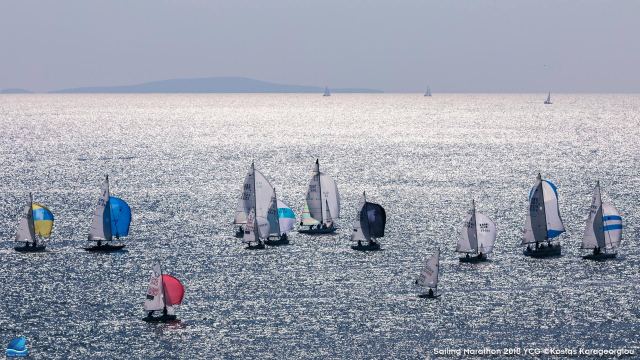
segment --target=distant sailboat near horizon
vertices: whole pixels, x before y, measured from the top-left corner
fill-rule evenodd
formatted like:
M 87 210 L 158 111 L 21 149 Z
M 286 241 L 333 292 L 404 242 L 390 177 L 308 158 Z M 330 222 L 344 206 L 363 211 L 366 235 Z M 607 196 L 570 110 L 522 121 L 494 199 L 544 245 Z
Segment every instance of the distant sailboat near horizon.
M 557 188 L 551 181 L 542 179 L 539 173 L 535 184 L 529 194 L 529 206 L 525 226 L 524 234 L 521 245 L 527 245 L 523 252 L 524 256 L 530 256 L 536 258 L 541 258 L 561 255 L 561 246 L 559 242 L 555 244 L 552 243 L 553 239 L 565 232 L 565 228 L 561 219 L 559 209 Z M 535 243 L 535 248 L 530 246 Z
M 331 177 L 320 171 L 318 158 L 314 165 L 310 182 L 307 190 L 305 206 L 302 215 L 300 224 L 299 233 L 312 234 L 326 234 L 335 232 L 337 228 L 334 221 L 340 217 L 340 198 L 336 182 Z
M 176 278 L 167 274 L 163 274 L 159 263 L 155 263 L 153 267 L 151 274 L 144 304 L 144 309 L 148 315 L 142 319 L 147 322 L 166 322 L 178 320 L 175 314 L 175 307 L 181 304 L 184 298 L 185 290 L 183 284 Z M 152 316 L 157 311 L 162 311 L 162 315 L 158 316 Z
M 475 200 L 473 200 L 471 209 L 465 219 L 459 239 L 457 243 L 456 252 L 465 253 L 464 257 L 459 258 L 459 262 L 473 263 L 487 261 L 487 255 L 492 253 L 496 237 L 496 225 L 488 216 L 476 211 Z
M 373 251 L 380 250 L 380 244 L 375 240 L 384 237 L 384 231 L 386 223 L 386 212 L 381 205 L 367 201 L 365 192 L 363 192 L 363 196 L 358 208 L 358 212 L 354 223 L 351 237 L 351 241 L 357 241 L 356 245 L 351 246 L 352 250 L 365 251 Z M 365 244 L 361 243 L 364 241 L 368 242 Z
M 128 204 L 123 200 L 116 197 L 110 196 L 109 181 L 107 174 L 101 188 L 101 195 L 98 200 L 94 213 L 88 237 L 88 241 L 96 242 L 96 245 L 85 247 L 85 251 L 94 251 L 105 252 L 121 250 L 126 246 L 123 243 L 115 244 L 110 243 L 115 239 L 119 241 L 121 237 L 128 237 L 131 220 L 131 210 Z
M 45 251 L 46 245 L 42 239 L 50 237 L 53 229 L 54 217 L 51 211 L 44 206 L 38 203 L 34 203 L 32 193 L 29 193 L 29 202 L 25 207 L 21 218 L 18 225 L 18 229 L 16 234 L 15 241 L 24 243 L 23 245 L 14 247 L 17 252 L 40 252 Z
M 436 250 L 436 251 L 432 256 L 427 259 L 424 266 L 415 282 L 418 286 L 423 287 L 427 287 L 429 288 L 428 292 L 419 294 L 418 297 L 421 298 L 430 298 L 434 299 L 439 297 L 442 295 L 437 293 L 437 289 L 439 278 L 439 262 L 440 250 Z
M 330 91 L 328 87 L 325 87 L 323 95 L 325 97 L 331 96 L 331 95 Z
M 616 250 L 619 246 L 622 238 L 622 217 L 612 202 L 602 202 L 602 193 L 599 181 L 596 184 L 593 195 L 589 215 L 586 221 L 581 249 L 591 249 L 593 253 L 583 256 L 583 259 L 596 260 L 603 260 L 615 258 L 617 254 Z
M 544 104 L 552 104 L 550 92 L 548 92 L 548 94 L 547 98 L 544 102 Z
M 426 97 L 431 97 L 432 95 L 430 87 L 427 87 L 427 89 L 424 95 Z

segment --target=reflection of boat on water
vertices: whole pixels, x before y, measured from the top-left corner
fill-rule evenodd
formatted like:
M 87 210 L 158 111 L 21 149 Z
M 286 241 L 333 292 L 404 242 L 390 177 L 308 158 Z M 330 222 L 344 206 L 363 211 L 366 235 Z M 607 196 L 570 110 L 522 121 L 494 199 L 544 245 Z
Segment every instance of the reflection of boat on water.
M 357 241 L 357 244 L 350 247 L 354 250 L 363 251 L 373 251 L 380 250 L 380 244 L 375 240 L 384 237 L 384 231 L 386 223 L 386 213 L 384 209 L 381 205 L 367 201 L 366 197 L 366 193 L 363 192 L 363 197 L 358 208 L 358 213 L 353 226 L 353 231 L 351 237 L 351 241 Z
M 601 188 L 598 180 L 595 187 L 589 214 L 586 222 L 581 249 L 591 249 L 593 253 L 582 256 L 584 259 L 595 260 L 603 260 L 616 258 L 617 250 L 620 244 L 622 236 L 622 217 L 612 202 L 603 202 Z
M 54 217 L 51 211 L 44 206 L 38 203 L 34 203 L 32 194 L 30 192 L 29 197 L 29 202 L 25 207 L 21 218 L 18 225 L 15 241 L 23 243 L 23 245 L 14 247 L 17 252 L 40 252 L 45 251 L 46 245 L 42 239 L 50 237 L 53 229 Z

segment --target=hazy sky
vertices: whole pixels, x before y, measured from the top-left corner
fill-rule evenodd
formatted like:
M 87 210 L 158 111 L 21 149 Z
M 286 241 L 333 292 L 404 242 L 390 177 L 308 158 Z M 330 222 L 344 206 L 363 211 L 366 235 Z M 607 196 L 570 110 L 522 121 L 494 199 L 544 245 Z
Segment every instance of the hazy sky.
M 172 78 L 219 76 L 243 76 L 283 83 L 337 87 L 351 86 L 376 88 L 391 92 L 422 91 L 429 85 L 436 92 L 488 92 L 601 91 L 640 92 L 640 1 L 544 0 L 403 1 L 399 0 L 375 1 L 339 0 L 227 0 L 102 0 L 0 0 L 0 88 L 19 87 L 41 91 L 69 87 L 100 85 L 117 85 Z

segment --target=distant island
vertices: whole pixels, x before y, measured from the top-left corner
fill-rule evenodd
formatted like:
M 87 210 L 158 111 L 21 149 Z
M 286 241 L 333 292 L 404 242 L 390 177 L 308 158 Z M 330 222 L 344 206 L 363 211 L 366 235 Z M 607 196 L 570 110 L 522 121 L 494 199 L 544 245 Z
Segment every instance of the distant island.
M 132 85 L 114 86 L 84 87 L 63 89 L 50 92 L 52 93 L 323 93 L 325 87 L 312 86 L 290 85 L 274 83 L 241 77 L 210 77 L 208 78 L 174 79 L 150 82 Z M 382 93 L 383 91 L 374 89 L 360 88 L 331 88 L 331 93 Z
M 25 89 L 15 88 L 6 88 L 8 89 L 4 89 L 0 90 L 0 94 L 24 94 L 33 93 L 30 91 Z

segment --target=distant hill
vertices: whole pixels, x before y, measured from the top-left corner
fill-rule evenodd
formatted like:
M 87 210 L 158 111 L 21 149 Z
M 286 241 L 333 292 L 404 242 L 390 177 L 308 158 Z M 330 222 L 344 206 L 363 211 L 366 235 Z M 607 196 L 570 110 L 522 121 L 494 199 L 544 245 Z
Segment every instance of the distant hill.
M 24 94 L 33 93 L 30 91 L 25 89 L 15 88 L 7 88 L 9 89 L 4 89 L 0 90 L 0 94 Z
M 279 84 L 241 77 L 211 77 L 209 78 L 175 79 L 156 81 L 132 85 L 96 87 L 86 87 L 63 89 L 50 92 L 54 93 L 323 93 L 324 87 Z M 382 91 L 374 89 L 356 88 L 331 88 L 331 92 L 336 93 L 382 93 Z

